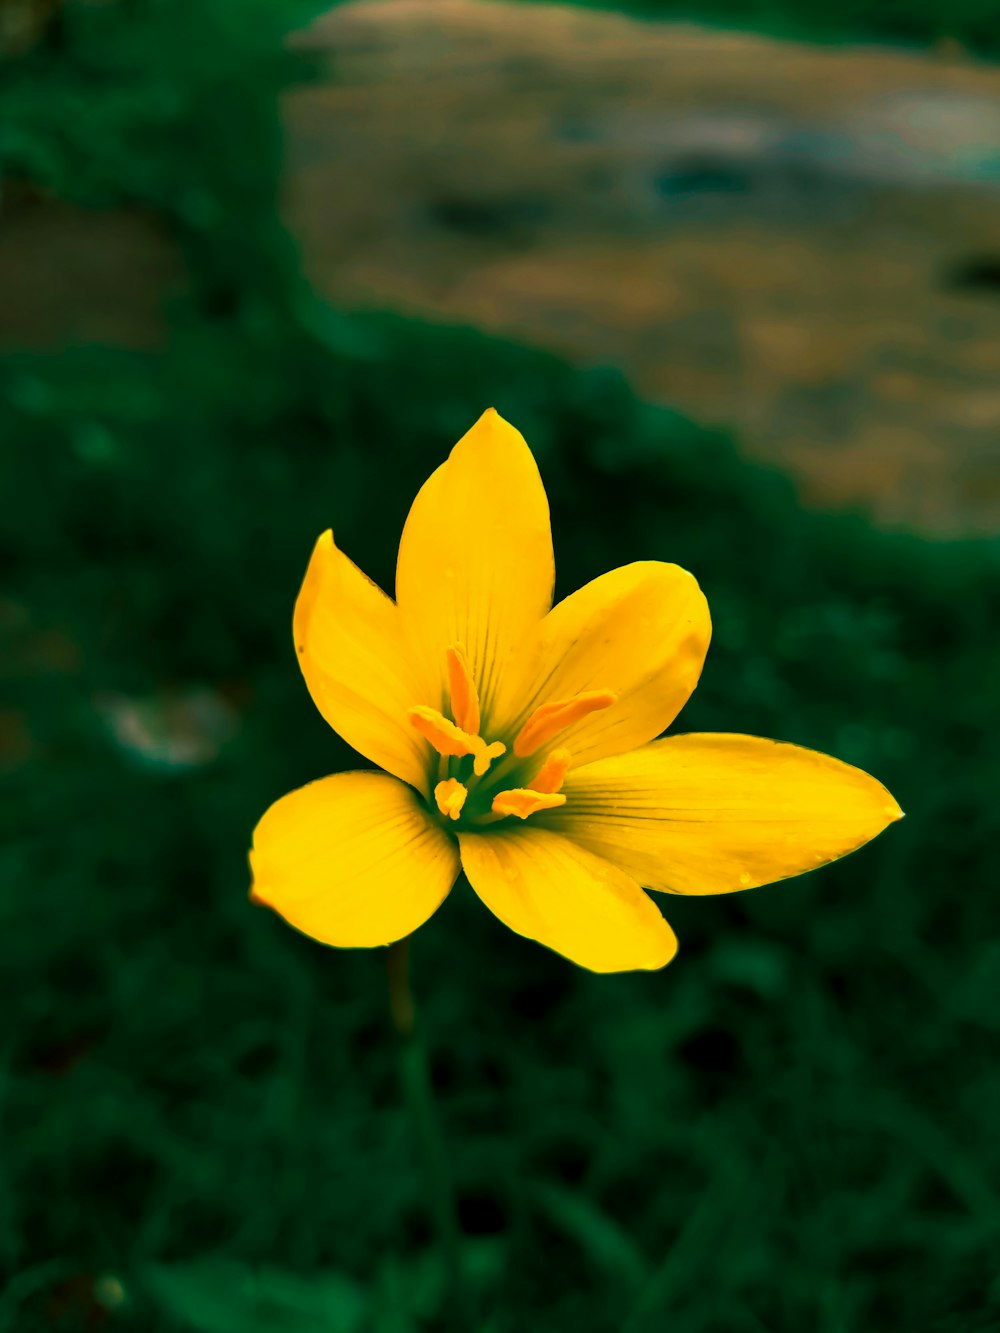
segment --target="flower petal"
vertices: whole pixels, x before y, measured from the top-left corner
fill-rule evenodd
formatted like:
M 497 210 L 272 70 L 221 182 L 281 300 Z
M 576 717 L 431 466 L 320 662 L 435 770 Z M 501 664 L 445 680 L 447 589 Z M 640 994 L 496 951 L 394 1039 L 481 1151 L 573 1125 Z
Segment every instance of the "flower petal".
M 293 631 L 301 669 L 314 702 L 328 723 L 361 755 L 427 794 L 429 768 L 425 748 L 407 719 L 419 687 L 408 668 L 397 606 L 338 549 L 329 530 L 317 540 L 295 608 Z
M 754 887 L 813 869 L 854 851 L 903 814 L 885 787 L 863 771 L 824 754 L 789 744 L 748 736 L 725 734 L 692 734 L 666 738 L 625 755 L 601 760 L 569 773 L 561 790 L 568 798 L 566 806 L 534 816 L 595 853 L 609 858 L 648 888 L 682 894 L 713 894 Z
M 554 571 L 548 504 L 535 461 L 521 435 L 490 408 L 463 437 L 418 493 L 406 522 L 400 544 L 397 569 L 397 601 L 407 639 L 422 670 L 422 694 L 410 702 L 447 709 L 447 653 L 452 645 L 461 645 L 467 657 L 487 727 L 492 702 L 502 670 L 513 647 L 542 619 L 551 605 Z
M 538 628 L 532 645 L 524 648 L 503 697 L 505 730 L 515 735 L 534 710 L 552 700 L 568 700 L 586 692 L 612 690 L 618 697 L 611 706 L 587 713 L 558 735 L 558 745 L 571 751 L 574 766 L 636 748 L 657 736 L 674 720 L 698 682 L 711 636 L 711 624 L 706 600 L 693 576 L 674 564 L 650 561 L 633 563 L 600 576 L 555 606 Z
M 317 780 L 282 797 L 267 810 L 256 827 L 250 857 L 253 899 L 273 908 L 296 929 L 326 944 L 344 947 L 379 947 L 405 937 L 426 921 L 446 897 L 458 873 L 459 859 L 456 844 L 430 817 L 410 788 L 383 773 L 361 771 L 337 774 Z
M 554 832 L 537 828 L 496 833 L 460 835 L 462 865 L 473 888 L 489 909 L 511 929 L 552 949 L 595 973 L 662 968 L 677 952 L 676 936 L 653 902 L 627 874 Z

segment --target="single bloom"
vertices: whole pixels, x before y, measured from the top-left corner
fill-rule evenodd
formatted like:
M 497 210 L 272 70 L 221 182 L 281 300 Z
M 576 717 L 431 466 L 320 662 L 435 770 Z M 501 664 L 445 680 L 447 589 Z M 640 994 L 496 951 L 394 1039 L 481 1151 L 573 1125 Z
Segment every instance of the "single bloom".
M 644 560 L 604 574 L 553 607 L 554 563 L 547 498 L 533 456 L 519 432 L 490 408 L 422 487 L 407 517 L 398 552 L 395 602 L 365 576 L 325 532 L 316 543 L 295 608 L 292 633 L 312 700 L 329 725 L 378 769 L 333 774 L 285 795 L 267 810 L 253 834 L 251 895 L 315 940 L 339 947 L 383 946 L 407 936 L 428 919 L 446 897 L 461 870 L 487 907 L 511 929 L 596 972 L 661 968 L 676 954 L 676 936 L 646 891 L 712 895 L 750 888 L 822 866 L 865 844 L 902 813 L 881 783 L 855 767 L 796 745 L 736 734 L 688 734 L 656 739 L 673 722 L 699 680 L 711 633 L 708 605 L 694 577 L 676 565 Z

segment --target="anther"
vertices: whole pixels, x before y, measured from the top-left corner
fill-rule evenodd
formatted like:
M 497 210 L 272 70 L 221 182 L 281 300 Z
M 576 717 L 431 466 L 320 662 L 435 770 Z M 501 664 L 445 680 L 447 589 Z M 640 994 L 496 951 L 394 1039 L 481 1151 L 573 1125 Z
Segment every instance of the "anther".
M 550 753 L 536 775 L 531 779 L 530 789 L 537 792 L 546 793 L 556 793 L 560 790 L 571 761 L 571 754 L 569 750 L 564 748 L 557 748 Z
M 480 736 L 470 734 L 450 721 L 436 709 L 427 705 L 417 705 L 409 710 L 409 721 L 430 743 L 440 755 L 460 757 L 467 755 L 474 755 L 474 774 L 481 777 L 487 772 L 493 760 L 506 752 L 506 746 L 501 742 L 486 743 Z
M 615 703 L 617 695 L 609 690 L 582 692 L 571 699 L 541 705 L 530 716 L 515 738 L 513 749 L 515 755 L 522 758 L 529 756 L 568 727 L 593 712 L 605 709 Z
M 485 745 L 478 736 L 470 734 L 450 721 L 436 709 L 427 705 L 418 705 L 410 709 L 409 718 L 411 725 L 427 739 L 438 753 L 445 756 L 462 756 L 476 753 Z
M 480 726 L 480 708 L 477 690 L 465 649 L 461 644 L 455 644 L 447 649 L 446 658 L 452 715 L 457 726 L 470 734 L 478 734 Z
M 556 808 L 566 803 L 566 795 L 548 793 L 522 788 L 515 788 L 497 794 L 492 801 L 492 812 L 501 815 L 513 815 L 523 820 L 540 810 Z
M 467 788 L 453 777 L 440 782 L 435 786 L 434 795 L 437 806 L 442 815 L 454 820 L 459 818 L 468 794 Z

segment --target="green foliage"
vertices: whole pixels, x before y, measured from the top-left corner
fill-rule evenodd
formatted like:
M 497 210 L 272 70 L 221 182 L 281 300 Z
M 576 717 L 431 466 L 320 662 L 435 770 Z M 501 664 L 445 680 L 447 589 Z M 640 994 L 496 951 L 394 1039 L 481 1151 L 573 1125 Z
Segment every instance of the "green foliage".
M 210 1261 L 192 1265 L 152 1266 L 144 1273 L 144 1284 L 152 1296 L 181 1326 L 197 1333 L 272 1333 L 279 1328 L 284 1333 L 352 1333 L 363 1328 L 368 1302 L 358 1285 L 338 1274 L 315 1274 L 306 1279 L 266 1267 L 252 1268 L 234 1262 Z
M 170 62 L 196 61 L 193 16 L 172 43 L 153 4 L 121 16 L 133 54 L 85 109 L 102 136 L 59 130 L 76 101 L 83 43 L 43 57 L 44 78 L 6 83 L 3 145 L 56 190 L 95 204 L 137 198 L 181 237 L 192 280 L 163 349 L 142 354 L 94 348 L 0 361 L 6 705 L 11 757 L 0 817 L 0 972 L 3 978 L 0 1216 L 0 1330 L 77 1329 L 103 1317 L 122 1330 L 327 1329 L 397 1333 L 438 1327 L 442 1285 L 386 1014 L 384 954 L 324 950 L 247 903 L 245 851 L 255 819 L 283 791 L 355 761 L 315 714 L 298 676 L 288 630 L 292 603 L 314 536 L 331 523 L 345 549 L 385 586 L 409 498 L 459 434 L 492 401 L 535 446 L 553 506 L 560 592 L 633 558 L 673 559 L 697 573 L 713 607 L 716 640 L 684 728 L 744 730 L 817 746 L 868 768 L 888 783 L 909 817 L 863 853 L 804 879 L 730 898 L 662 900 L 682 942 L 679 958 L 662 974 L 595 978 L 505 931 L 462 884 L 414 943 L 415 976 L 483 1328 L 782 1333 L 884 1329 L 984 1333 L 1000 1325 L 997 1282 L 1000 1055 L 993 867 L 1000 828 L 996 649 L 1000 580 L 995 546 L 925 543 L 800 510 L 786 482 L 745 466 L 726 440 L 636 398 L 614 372 L 576 373 L 555 360 L 463 331 L 327 313 L 303 289 L 273 213 L 278 151 L 259 157 L 257 134 L 198 143 L 180 129 L 213 95 Z M 196 685 L 217 692 L 238 720 L 211 761 L 190 769 L 146 759 L 115 739 L 107 720 L 116 699 L 177 697 Z M 241 25 L 216 58 L 233 62 L 229 121 L 274 128 L 278 77 Z M 174 87 L 173 111 L 150 151 L 127 148 L 150 89 Z M 201 231 L 176 206 L 187 176 L 219 190 Z M 203 0 L 197 23 L 236 12 L 220 0 Z M 245 249 L 230 253 L 234 218 L 245 226 Z

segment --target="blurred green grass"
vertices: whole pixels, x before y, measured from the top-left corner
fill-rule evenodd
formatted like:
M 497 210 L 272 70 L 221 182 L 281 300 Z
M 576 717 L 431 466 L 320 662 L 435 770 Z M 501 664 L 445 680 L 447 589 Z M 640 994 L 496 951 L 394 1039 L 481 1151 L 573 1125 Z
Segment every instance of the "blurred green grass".
M 980 1333 L 1000 1327 L 996 1274 L 1000 1023 L 995 896 L 1000 691 L 994 671 L 1000 578 L 995 544 L 931 544 L 800 509 L 784 480 L 745 466 L 728 440 L 637 399 L 614 371 L 576 372 L 552 359 L 464 331 L 326 311 L 304 287 L 274 211 L 281 161 L 275 97 L 295 68 L 277 52 L 278 30 L 235 24 L 229 0 L 207 0 L 174 23 L 160 4 L 77 14 L 58 49 L 31 56 L 0 87 L 0 164 L 66 198 L 146 208 L 178 241 L 191 276 L 163 349 L 140 354 L 95 347 L 0 360 L 6 709 L 23 751 L 7 772 L 1 816 L 0 969 L 3 979 L 0 1211 L 0 1329 L 241 1330 L 406 1330 L 438 1327 L 442 1289 L 386 1017 L 384 954 L 325 951 L 247 904 L 245 851 L 255 819 L 284 790 L 355 761 L 312 710 L 289 641 L 291 605 L 315 535 L 327 525 L 365 570 L 390 587 L 397 535 L 415 488 L 484 407 L 493 402 L 535 447 L 552 502 L 560 594 L 619 562 L 664 557 L 696 572 L 712 605 L 716 638 L 682 728 L 743 730 L 817 746 L 874 771 L 909 815 L 863 853 L 799 881 L 726 899 L 660 899 L 682 942 L 678 960 L 662 974 L 596 979 L 508 933 L 461 886 L 414 943 L 415 971 L 484 1329 L 675 1330 L 679 1333 L 896 1329 Z M 144 697 L 194 686 L 220 691 L 241 722 L 212 763 L 190 770 L 146 764 L 112 740 L 99 705 L 111 695 Z

